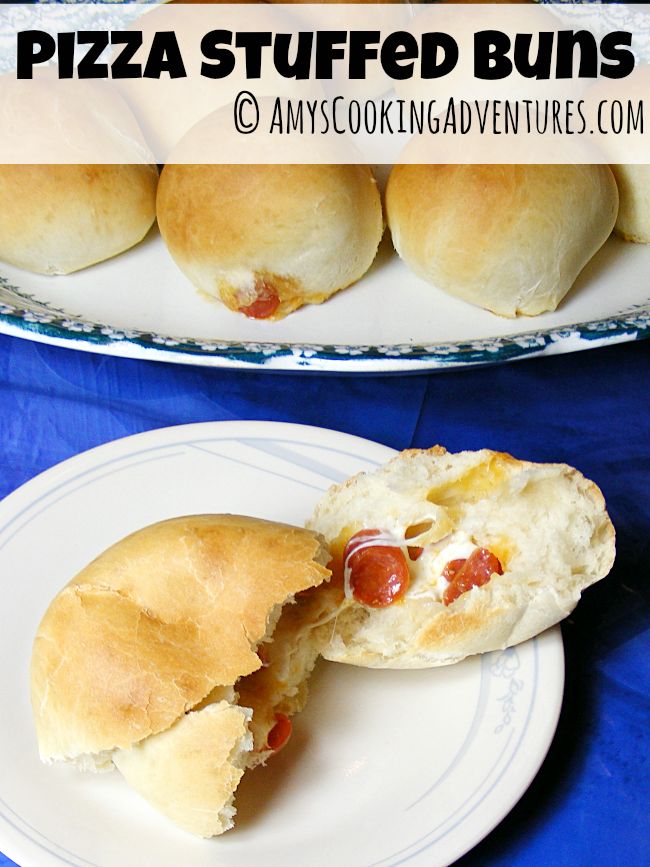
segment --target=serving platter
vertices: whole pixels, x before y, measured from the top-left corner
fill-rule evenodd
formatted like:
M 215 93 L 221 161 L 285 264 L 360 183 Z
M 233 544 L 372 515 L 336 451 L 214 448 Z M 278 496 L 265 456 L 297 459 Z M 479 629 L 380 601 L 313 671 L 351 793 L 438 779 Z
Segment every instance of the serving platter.
M 83 774 L 65 766 L 45 766 L 39 762 L 29 703 L 29 660 L 36 627 L 51 598 L 85 563 L 114 541 L 145 524 L 174 515 L 213 511 L 239 512 L 302 524 L 327 486 L 388 459 L 395 452 L 381 445 L 334 431 L 278 423 L 226 422 L 175 427 L 129 437 L 79 455 L 35 478 L 0 503 L 0 570 L 3 598 L 0 652 L 9 663 L 0 672 L 3 711 L 0 720 L 0 850 L 23 867 L 120 867 L 137 861 L 162 867 L 279 867 L 299 860 L 301 867 L 336 865 L 445 865 L 454 861 L 478 842 L 508 813 L 534 777 L 547 751 L 557 723 L 563 691 L 563 647 L 558 627 L 514 649 L 477 657 L 451 667 L 420 671 L 374 671 L 322 662 L 314 673 L 307 709 L 296 718 L 292 741 L 268 766 L 246 774 L 236 796 L 238 813 L 236 829 L 214 840 L 197 840 L 172 826 L 125 786 L 118 774 Z
M 304 307 L 278 323 L 250 320 L 197 293 L 172 261 L 155 227 L 143 243 L 122 255 L 72 275 L 49 277 L 29 274 L 7 265 L 0 265 L 0 329 L 2 333 L 71 348 L 112 355 L 209 366 L 269 370 L 337 372 L 406 373 L 503 362 L 538 355 L 571 352 L 650 336 L 650 245 L 634 245 L 612 237 L 588 265 L 557 311 L 532 318 L 505 319 L 446 295 L 413 275 L 393 252 L 389 236 L 384 238 L 374 265 L 359 283 L 341 292 L 322 305 Z

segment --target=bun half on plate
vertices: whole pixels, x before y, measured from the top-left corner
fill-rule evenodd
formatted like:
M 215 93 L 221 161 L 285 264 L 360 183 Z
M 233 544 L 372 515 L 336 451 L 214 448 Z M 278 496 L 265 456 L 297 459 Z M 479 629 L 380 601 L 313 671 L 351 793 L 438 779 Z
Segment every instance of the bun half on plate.
M 610 572 L 615 553 L 615 534 L 600 490 L 573 468 L 563 464 L 534 464 L 488 450 L 451 454 L 438 446 L 427 451 L 407 450 L 373 473 L 361 473 L 344 484 L 333 487 L 320 502 L 307 526 L 325 536 L 333 556 L 331 585 L 320 592 L 337 597 L 337 618 L 322 627 L 323 657 L 336 661 L 377 668 L 421 668 L 454 663 L 472 654 L 503 648 L 531 638 L 571 613 L 584 589 Z
M 304 592 L 328 579 L 327 551 L 313 532 L 257 519 L 230 515 L 200 515 L 172 519 L 144 528 L 111 547 L 79 573 L 52 602 L 41 623 L 34 644 L 31 674 L 32 700 L 41 757 L 45 761 L 72 761 L 84 769 L 107 770 L 116 765 L 130 784 L 178 825 L 200 836 L 218 835 L 233 825 L 233 794 L 245 769 L 264 761 L 287 740 L 291 715 L 302 708 L 306 697 L 305 682 L 319 654 L 310 620 L 321 617 L 320 602 Z

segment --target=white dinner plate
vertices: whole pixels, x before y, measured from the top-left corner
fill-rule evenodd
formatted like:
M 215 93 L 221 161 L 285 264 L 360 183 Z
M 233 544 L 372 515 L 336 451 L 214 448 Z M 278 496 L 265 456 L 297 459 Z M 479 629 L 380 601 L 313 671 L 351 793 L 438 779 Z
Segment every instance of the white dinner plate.
M 650 336 L 650 245 L 635 245 L 612 237 L 582 272 L 576 284 L 557 311 L 530 318 L 506 319 L 446 295 L 412 274 L 393 250 L 387 233 L 372 269 L 358 283 L 321 305 L 303 307 L 280 322 L 252 321 L 197 293 L 171 259 L 155 228 L 144 242 L 122 255 L 69 276 L 50 277 L 31 274 L 0 264 L 0 332 L 62 346 L 114 355 L 212 366 L 256 369 L 364 372 L 414 372 L 507 361 L 535 355 L 568 352 Z
M 528 786 L 545 756 L 558 720 L 563 688 L 563 649 L 558 627 L 512 650 L 484 655 L 447 668 L 418 671 L 375 671 L 322 662 L 314 674 L 307 709 L 296 719 L 292 741 L 269 765 L 248 773 L 237 792 L 237 827 L 220 838 L 200 841 L 177 829 L 128 788 L 118 774 L 84 774 L 66 766 L 45 766 L 39 762 L 29 703 L 28 672 L 33 635 L 52 596 L 89 560 L 124 535 L 151 522 L 179 514 L 233 511 L 302 524 L 326 487 L 356 471 L 372 468 L 394 454 L 391 449 L 359 438 L 322 429 L 277 423 L 225 422 L 172 427 L 122 439 L 73 457 L 30 481 L 0 503 L 0 573 L 2 580 L 0 763 L 0 850 L 24 867 L 71 865 L 105 867 L 287 867 L 351 867 L 406 864 L 432 867 L 450 863 L 476 844 L 506 815 Z

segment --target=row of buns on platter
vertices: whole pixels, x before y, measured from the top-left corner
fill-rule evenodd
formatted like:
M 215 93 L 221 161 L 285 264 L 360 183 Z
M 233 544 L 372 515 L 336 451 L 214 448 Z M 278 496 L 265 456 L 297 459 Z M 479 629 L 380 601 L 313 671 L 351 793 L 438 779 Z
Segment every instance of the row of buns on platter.
M 136 94 L 121 94 L 86 83 L 66 102 L 47 75 L 29 82 L 1 82 L 11 122 L 4 137 L 12 141 L 18 164 L 0 164 L 0 260 L 36 274 L 70 274 L 118 255 L 142 242 L 156 221 L 166 247 L 191 286 L 235 312 L 254 319 L 279 320 L 306 304 L 319 304 L 361 280 L 375 260 L 387 224 L 396 253 L 420 279 L 422 304 L 434 306 L 441 291 L 502 316 L 535 315 L 554 310 L 613 231 L 629 242 L 650 243 L 650 162 L 627 163 L 614 145 L 601 164 L 471 164 L 476 142 L 466 143 L 467 164 L 443 164 L 433 157 L 425 136 L 412 139 L 402 154 L 406 161 L 392 167 L 385 190 L 381 190 L 370 167 L 359 163 L 358 153 L 345 152 L 313 164 L 301 164 L 286 137 L 272 147 L 283 147 L 283 164 L 233 164 L 241 138 L 230 134 L 231 109 L 186 116 L 178 94 L 165 112 L 154 102 L 161 129 L 177 114 L 182 115 L 181 138 L 170 138 L 169 160 L 161 168 L 152 163 L 147 142 L 151 140 L 151 99 L 136 107 Z M 28 158 L 34 139 L 28 117 L 42 115 L 44 137 L 54 127 L 76 142 L 84 136 L 92 143 L 89 153 L 99 153 L 104 143 L 128 144 L 123 159 L 109 159 L 103 164 L 44 164 Z M 222 164 L 205 164 L 183 155 L 197 153 L 196 144 L 219 154 Z M 642 64 L 634 73 L 634 93 L 647 91 L 650 68 Z M 151 16 L 169 11 L 159 7 Z
M 598 164 L 440 164 L 416 136 L 405 149 L 408 160 L 391 168 L 385 191 L 378 185 L 372 170 L 349 153 L 326 164 L 299 164 L 286 138 L 282 142 L 284 164 L 204 164 L 182 158 L 184 149 L 207 141 L 218 154 L 232 155 L 233 143 L 224 132 L 226 108 L 199 119 L 185 111 L 177 94 L 167 110 L 135 93 L 80 90 L 75 110 L 62 103 L 47 76 L 8 90 L 8 104 L 15 122 L 6 130 L 20 155 L 30 146 L 24 101 L 29 94 L 48 125 L 67 129 L 75 123 L 99 150 L 103 138 L 135 143 L 124 159 L 100 164 L 0 164 L 0 260 L 38 274 L 71 274 L 117 255 L 142 242 L 156 221 L 169 253 L 192 287 L 235 312 L 254 319 L 279 320 L 306 304 L 319 304 L 362 279 L 374 262 L 387 224 L 396 253 L 420 279 L 422 305 L 435 305 L 441 291 L 502 316 L 535 315 L 554 310 L 576 282 L 577 276 L 614 231 L 627 241 L 650 244 L 650 163 L 624 164 L 615 148 Z M 161 130 L 175 114 L 183 115 L 181 139 L 171 138 L 171 157 L 162 168 L 130 155 L 148 153 L 153 108 Z M 634 93 L 647 91 L 650 68 L 642 64 L 634 73 Z M 150 16 L 174 11 L 158 7 Z
M 44 274 L 69 274 L 114 256 L 141 242 L 156 220 L 170 254 L 193 286 L 239 313 L 258 319 L 280 319 L 305 304 L 319 304 L 362 278 L 373 263 L 387 222 L 397 253 L 414 272 L 435 288 L 504 316 L 533 315 L 555 309 L 587 263 L 614 230 L 628 241 L 650 243 L 650 165 L 397 165 L 390 172 L 384 202 L 370 167 L 359 165 L 187 165 L 169 163 L 161 171 L 150 165 L 7 165 L 0 167 L 0 259 L 28 271 Z

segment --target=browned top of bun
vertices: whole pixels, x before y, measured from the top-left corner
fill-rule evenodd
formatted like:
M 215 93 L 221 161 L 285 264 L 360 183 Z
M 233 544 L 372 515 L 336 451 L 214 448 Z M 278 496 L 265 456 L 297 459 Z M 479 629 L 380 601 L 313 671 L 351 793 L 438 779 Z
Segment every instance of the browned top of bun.
M 0 165 L 0 259 L 28 271 L 45 274 L 68 274 L 117 255 L 141 241 L 154 222 L 158 170 L 152 165 L 27 165 Z
M 280 606 L 297 592 L 320 584 L 328 575 L 327 555 L 316 533 L 253 518 L 228 515 L 202 515 L 176 518 L 146 527 L 112 546 L 78 574 L 52 602 L 38 629 L 32 659 L 32 699 L 41 755 L 46 759 L 66 759 L 128 746 L 165 729 L 219 685 L 230 685 L 261 666 L 255 649 Z

